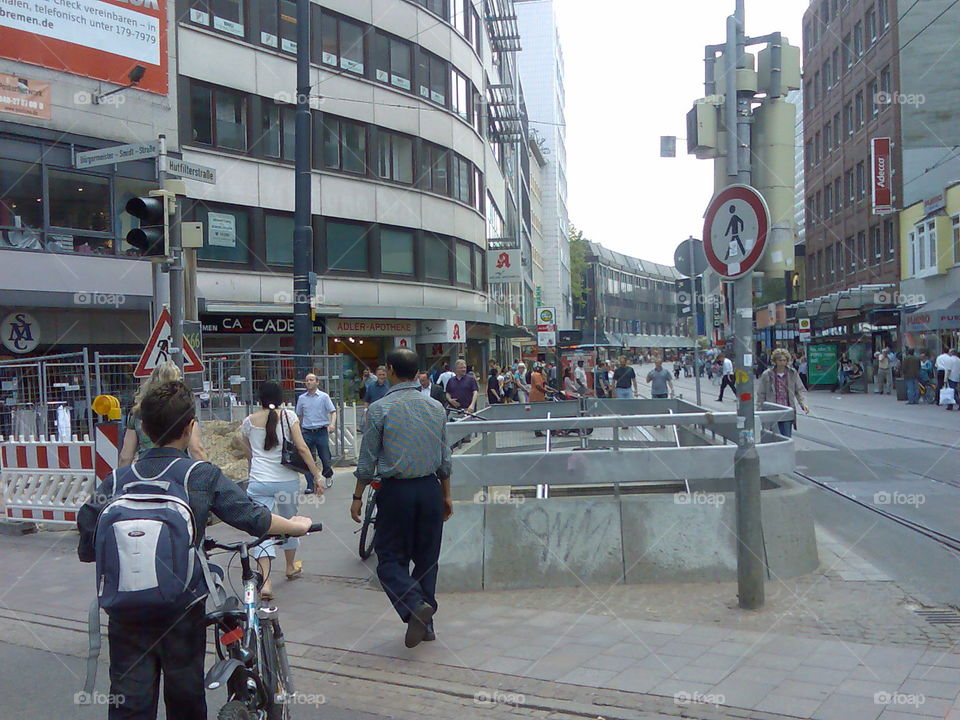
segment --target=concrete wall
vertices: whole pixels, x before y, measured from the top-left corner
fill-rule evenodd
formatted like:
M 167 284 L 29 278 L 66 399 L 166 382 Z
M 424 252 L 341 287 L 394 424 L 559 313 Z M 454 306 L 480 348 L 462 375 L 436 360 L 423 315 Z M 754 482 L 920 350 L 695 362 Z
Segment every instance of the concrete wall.
M 620 498 L 604 497 L 496 500 L 483 495 L 455 503 L 455 514 L 445 525 L 444 549 L 440 561 L 439 588 L 444 591 L 574 586 L 583 584 L 706 581 L 731 581 L 736 579 L 735 502 L 733 492 L 681 496 L 669 494 L 634 495 Z M 769 478 L 762 496 L 765 551 L 770 579 L 794 577 L 813 571 L 819 565 L 810 500 L 810 489 L 783 476 Z

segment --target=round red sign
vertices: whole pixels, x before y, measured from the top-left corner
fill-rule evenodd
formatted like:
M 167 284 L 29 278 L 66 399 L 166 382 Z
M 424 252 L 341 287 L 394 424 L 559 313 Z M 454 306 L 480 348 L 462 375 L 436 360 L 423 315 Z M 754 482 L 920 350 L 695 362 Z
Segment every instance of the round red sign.
M 722 278 L 734 279 L 742 276 L 754 268 L 764 252 L 769 225 L 769 212 L 765 201 L 761 194 L 751 186 L 735 184 L 725 188 L 714 196 L 709 205 L 705 217 L 703 234 L 705 255 L 709 264 Z

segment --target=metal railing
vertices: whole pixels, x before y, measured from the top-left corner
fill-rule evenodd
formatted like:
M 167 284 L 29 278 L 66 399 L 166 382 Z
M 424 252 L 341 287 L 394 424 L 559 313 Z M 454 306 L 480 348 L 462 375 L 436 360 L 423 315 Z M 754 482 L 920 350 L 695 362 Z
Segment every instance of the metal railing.
M 81 352 L 52 355 L 35 358 L 0 361 L 0 435 L 35 436 L 50 436 L 93 435 L 93 415 L 90 407 L 91 393 L 91 367 L 88 354 L 85 350 Z

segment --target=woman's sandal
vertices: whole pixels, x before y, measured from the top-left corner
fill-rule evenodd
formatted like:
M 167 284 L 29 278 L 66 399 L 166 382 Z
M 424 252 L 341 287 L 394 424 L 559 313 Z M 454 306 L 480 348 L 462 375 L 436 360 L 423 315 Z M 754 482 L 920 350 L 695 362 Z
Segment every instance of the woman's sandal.
M 301 576 L 303 571 L 303 564 L 302 560 L 295 560 L 294 565 L 294 571 L 285 573 L 288 580 L 292 580 L 297 578 Z

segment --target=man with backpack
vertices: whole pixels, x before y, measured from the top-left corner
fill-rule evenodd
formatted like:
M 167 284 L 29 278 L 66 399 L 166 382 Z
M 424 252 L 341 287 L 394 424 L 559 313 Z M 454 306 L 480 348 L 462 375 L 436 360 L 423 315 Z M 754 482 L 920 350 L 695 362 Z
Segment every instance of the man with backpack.
M 304 535 L 312 524 L 307 517 L 282 518 L 250 499 L 244 491 L 211 463 L 191 460 L 185 451 L 196 421 L 194 395 L 184 383 L 175 380 L 156 387 L 140 401 L 140 417 L 143 428 L 154 444 L 131 466 L 119 468 L 100 484 L 91 499 L 78 511 L 79 557 L 82 562 L 96 562 L 97 603 L 91 607 L 91 655 L 85 692 L 92 693 L 99 642 L 99 608 L 109 615 L 110 694 L 118 700 L 109 710 L 109 720 L 153 720 L 157 715 L 160 680 L 162 672 L 167 717 L 182 720 L 207 719 L 203 679 L 206 642 L 205 600 L 215 583 L 200 547 L 210 511 L 230 525 L 257 537 L 269 534 Z

